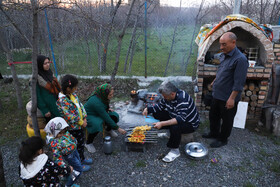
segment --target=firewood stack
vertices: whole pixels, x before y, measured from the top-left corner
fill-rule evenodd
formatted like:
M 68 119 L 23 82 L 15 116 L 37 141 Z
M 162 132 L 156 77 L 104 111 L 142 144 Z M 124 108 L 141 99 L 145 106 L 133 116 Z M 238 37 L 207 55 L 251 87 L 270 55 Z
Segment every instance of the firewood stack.
M 258 101 L 259 97 L 258 97 L 260 89 L 261 86 L 258 84 L 254 82 L 247 82 L 244 87 L 241 96 L 241 101 L 248 102 L 248 115 L 253 115 L 257 112 L 258 113 L 260 112 L 259 108 L 260 102 Z

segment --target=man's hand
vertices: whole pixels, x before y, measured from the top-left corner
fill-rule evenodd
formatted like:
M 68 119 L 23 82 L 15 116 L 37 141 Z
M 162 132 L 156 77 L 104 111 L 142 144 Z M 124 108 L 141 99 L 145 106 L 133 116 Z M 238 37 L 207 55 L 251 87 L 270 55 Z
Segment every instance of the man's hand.
M 46 118 L 51 117 L 51 113 L 49 112 L 48 111 L 45 115 L 45 117 L 48 117 Z
M 228 109 L 230 109 L 234 107 L 235 101 L 235 100 L 230 98 L 227 100 L 226 107 Z
M 82 127 L 83 125 L 84 129 L 87 125 L 87 121 L 85 117 L 84 120 Z
M 162 122 L 155 122 L 157 123 L 153 123 L 154 127 L 154 128 L 159 129 L 161 129 L 163 126 Z
M 146 107 L 143 111 L 142 115 L 146 116 L 147 118 L 148 112 L 147 108 Z

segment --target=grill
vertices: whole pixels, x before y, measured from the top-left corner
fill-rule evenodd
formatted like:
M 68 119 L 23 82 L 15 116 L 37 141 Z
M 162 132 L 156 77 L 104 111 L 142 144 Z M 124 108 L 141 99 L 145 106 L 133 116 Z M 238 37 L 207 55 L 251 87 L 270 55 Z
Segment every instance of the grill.
M 125 151 L 132 150 L 137 150 L 135 151 L 143 150 L 141 151 L 145 152 L 147 148 L 147 144 L 153 144 L 157 143 L 158 139 L 157 130 L 153 128 L 150 130 L 145 132 L 145 139 L 140 143 L 133 142 L 129 142 L 128 138 L 129 138 L 133 131 L 133 129 L 136 127 L 129 127 L 127 130 L 126 129 L 127 133 L 124 140 L 125 144 Z

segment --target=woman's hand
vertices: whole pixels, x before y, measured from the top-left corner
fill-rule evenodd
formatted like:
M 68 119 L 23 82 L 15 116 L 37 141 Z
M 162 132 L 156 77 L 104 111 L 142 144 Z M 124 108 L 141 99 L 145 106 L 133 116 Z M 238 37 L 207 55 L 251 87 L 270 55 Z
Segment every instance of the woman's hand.
M 147 118 L 148 112 L 147 108 L 146 107 L 143 111 L 142 115 L 146 116 Z
M 51 118 L 51 113 L 49 112 L 48 111 L 45 115 L 45 117 L 49 118 L 50 116 Z
M 118 128 L 118 132 L 122 134 L 126 134 L 126 131 L 124 129 L 120 128 Z
M 114 112 L 114 109 L 110 108 L 109 107 L 108 111 L 113 112 Z
M 82 126 L 85 128 L 87 125 L 87 121 L 85 117 L 84 120 L 82 121 L 84 121 Z

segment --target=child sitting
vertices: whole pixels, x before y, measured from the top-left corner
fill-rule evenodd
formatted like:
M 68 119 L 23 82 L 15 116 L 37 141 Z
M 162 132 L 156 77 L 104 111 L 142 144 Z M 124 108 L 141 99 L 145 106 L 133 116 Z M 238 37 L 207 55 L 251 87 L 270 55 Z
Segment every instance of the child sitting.
M 80 158 L 76 148 L 76 144 L 77 142 L 75 138 L 66 130 L 69 126 L 64 119 L 60 117 L 56 117 L 49 121 L 44 130 L 45 130 L 48 135 L 47 136 L 47 140 L 50 144 L 53 154 L 54 160 L 59 166 L 64 167 L 66 166 L 64 160 L 66 160 L 68 164 L 74 168 L 74 173 L 76 176 L 75 175 L 75 179 L 81 174 L 84 169 L 84 167 L 90 167 L 88 166 L 82 166 Z M 72 180 L 72 176 L 67 178 L 66 186 L 71 186 L 74 182 L 76 180 Z
M 20 178 L 22 179 L 25 186 L 60 186 L 59 175 L 68 176 L 73 169 L 71 166 L 60 167 L 55 163 L 49 159 L 47 155 L 44 153 L 43 149 L 45 142 L 41 137 L 33 136 L 22 142 L 22 144 L 19 155 L 19 159 L 21 163 L 20 166 Z
M 70 134 L 75 137 L 78 143 L 77 144 L 77 150 L 81 159 L 82 163 L 83 164 L 88 165 L 93 163 L 93 159 L 85 159 L 84 152 L 84 146 L 85 140 L 84 129 L 87 125 L 87 118 L 86 120 L 87 115 L 83 105 L 82 104 L 79 100 L 75 92 L 77 89 L 78 84 L 78 80 L 75 76 L 71 75 L 65 75 L 61 80 L 62 93 L 60 91 L 59 96 L 57 102 L 57 106 L 63 117 L 69 125 L 70 126 L 69 131 Z M 83 171 L 89 171 L 84 169 Z

